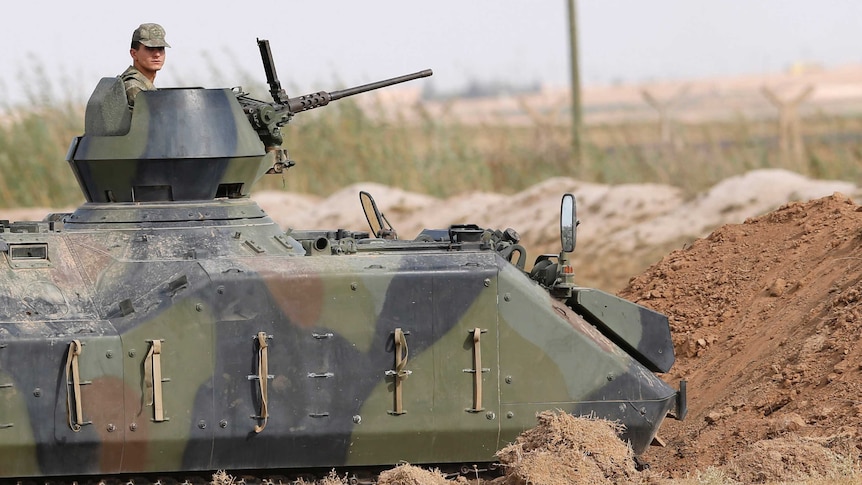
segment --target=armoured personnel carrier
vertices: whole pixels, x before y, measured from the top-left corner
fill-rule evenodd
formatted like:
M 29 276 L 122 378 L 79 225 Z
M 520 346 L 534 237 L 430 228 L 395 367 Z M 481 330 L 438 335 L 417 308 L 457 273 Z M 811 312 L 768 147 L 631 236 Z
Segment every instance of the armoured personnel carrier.
M 359 196 L 370 225 L 369 233 L 337 229 L 283 230 L 248 196 L 252 184 L 266 173 L 279 172 L 291 164 L 281 149 L 281 128 L 297 113 L 348 95 L 432 74 L 427 71 L 351 89 L 291 98 L 280 88 L 267 41 L 258 41 L 274 101 L 261 102 L 236 89 L 167 89 L 140 93 L 131 112 L 118 78 L 103 78 L 87 104 L 84 135 L 73 139 L 66 157 L 87 201 L 72 213 L 50 214 L 41 222 L 0 222 L 0 480 L 78 480 L 142 476 L 150 482 L 165 477 L 204 476 L 217 469 L 260 476 L 333 468 L 360 470 L 406 462 L 472 470 L 494 462 L 494 452 L 535 423 L 536 412 L 553 408 L 620 421 L 635 452 L 644 453 L 668 412 L 681 419 L 685 413 L 685 391 L 672 389 L 655 374 L 669 370 L 675 358 L 666 317 L 601 291 L 575 286 L 568 254 L 574 250 L 577 221 L 574 196 L 564 194 L 561 205 L 561 253 L 539 256 L 529 272 L 525 270 L 526 254 L 515 231 L 464 225 L 425 230 L 409 239 L 399 238 L 368 193 Z

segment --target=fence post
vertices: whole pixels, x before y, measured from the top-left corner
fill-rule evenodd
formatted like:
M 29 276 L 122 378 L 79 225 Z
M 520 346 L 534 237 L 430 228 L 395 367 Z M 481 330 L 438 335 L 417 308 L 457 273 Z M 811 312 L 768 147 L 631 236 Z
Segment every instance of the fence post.
M 657 98 L 647 89 L 643 89 L 641 92 L 643 99 L 654 109 L 658 112 L 659 116 L 661 143 L 666 146 L 672 146 L 676 142 L 682 140 L 677 140 L 672 131 L 670 111 L 674 104 L 678 103 L 687 93 L 689 89 L 689 85 L 683 85 L 670 97 L 662 101 Z
M 801 133 L 801 120 L 798 110 L 799 105 L 810 97 L 814 90 L 814 86 L 808 84 L 800 93 L 791 99 L 781 100 L 776 92 L 764 85 L 760 90 L 770 103 L 778 109 L 779 113 L 779 150 L 781 162 L 799 173 L 805 173 L 804 154 L 804 145 Z

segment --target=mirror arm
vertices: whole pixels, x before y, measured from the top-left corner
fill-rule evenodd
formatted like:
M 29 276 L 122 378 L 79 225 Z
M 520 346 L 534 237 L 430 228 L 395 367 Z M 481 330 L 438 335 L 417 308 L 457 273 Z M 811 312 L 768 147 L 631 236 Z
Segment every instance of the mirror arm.
M 558 298 L 567 299 L 571 297 L 575 286 L 574 281 L 574 271 L 567 252 L 561 251 L 558 258 L 557 267 L 557 278 L 551 290 L 551 295 Z

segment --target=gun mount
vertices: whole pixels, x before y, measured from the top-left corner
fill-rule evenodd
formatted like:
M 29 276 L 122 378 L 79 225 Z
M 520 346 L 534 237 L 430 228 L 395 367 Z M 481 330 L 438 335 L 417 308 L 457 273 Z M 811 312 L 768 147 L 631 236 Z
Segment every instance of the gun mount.
M 266 102 L 254 99 L 244 92 L 238 92 L 237 98 L 252 125 L 268 150 L 276 149 L 284 142 L 280 129 L 290 121 L 292 116 L 300 112 L 325 106 L 331 101 L 433 75 L 430 69 L 332 92 L 321 91 L 291 98 L 286 93 L 279 82 L 268 39 L 257 39 L 258 44 L 273 102 Z
M 281 146 L 283 139 L 281 129 L 297 113 L 327 105 L 330 101 L 432 75 L 431 69 L 333 92 L 322 91 L 290 98 L 281 87 L 267 39 L 258 41 L 273 102 L 255 100 L 240 88 L 226 89 L 179 88 L 140 92 L 133 111 L 129 111 L 121 78 L 115 77 L 102 79 L 88 102 L 85 117 L 85 135 L 73 140 L 67 158 L 88 202 L 101 203 L 130 202 L 158 202 L 247 198 L 253 184 L 266 173 L 279 173 L 292 164 Z

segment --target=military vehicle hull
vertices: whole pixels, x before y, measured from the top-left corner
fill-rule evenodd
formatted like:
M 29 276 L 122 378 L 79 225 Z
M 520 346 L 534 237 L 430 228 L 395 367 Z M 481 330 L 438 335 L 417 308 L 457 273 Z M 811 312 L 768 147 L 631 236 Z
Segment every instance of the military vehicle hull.
M 87 105 L 84 135 L 73 139 L 66 158 L 87 202 L 70 214 L 50 214 L 39 222 L 0 223 L 0 478 L 102 477 L 238 470 L 292 473 L 297 470 L 388 466 L 403 462 L 456 466 L 493 462 L 495 452 L 535 423 L 536 412 L 555 409 L 620 421 L 636 454 L 646 451 L 666 414 L 685 415 L 685 397 L 656 376 L 673 365 L 673 348 L 666 317 L 602 292 L 574 286 L 566 254 L 574 249 L 576 220 L 573 197 L 564 195 L 561 213 L 562 253 L 540 256 L 532 273 L 525 272 L 525 254 L 516 233 L 462 225 L 424 231 L 413 239 L 399 239 L 367 193 L 361 198 L 372 233 L 332 229 L 283 230 L 248 197 L 252 185 L 265 173 L 280 173 L 294 164 L 280 147 L 280 129 L 294 113 L 366 90 L 429 75 L 430 70 L 342 91 L 289 99 L 279 87 L 266 44 L 261 48 L 275 103 L 258 102 L 239 90 L 190 88 L 138 93 L 131 112 L 119 78 L 103 78 Z
M 0 454 L 0 477 L 187 471 L 362 466 L 400 463 L 477 463 L 494 461 L 494 452 L 535 422 L 535 412 L 551 408 L 611 418 L 625 423 L 634 450 L 643 452 L 664 416 L 675 407 L 678 393 L 495 251 L 445 242 L 356 239 L 347 231 L 295 233 L 289 237 L 250 200 L 150 207 L 136 221 L 102 222 L 113 213 L 121 221 L 129 206 L 87 204 L 64 223 L 8 223 L 0 236 L 6 245 L 0 348 Z M 174 220 L 182 210 L 194 210 L 195 220 Z M 317 244 L 320 253 L 307 256 L 302 243 Z M 237 218 L 201 219 L 201 213 Z M 341 254 L 325 247 L 331 244 L 346 248 Z

